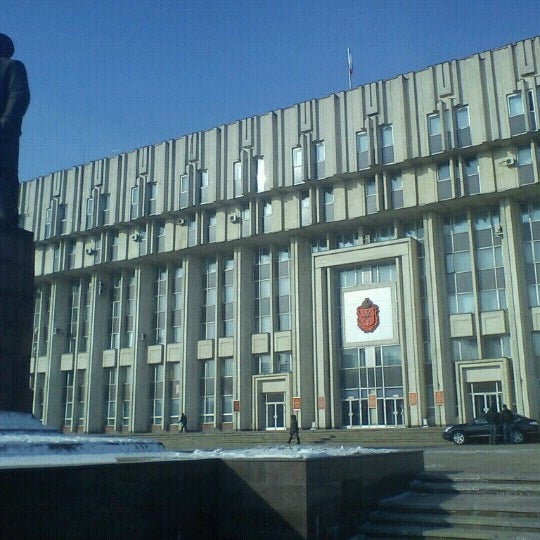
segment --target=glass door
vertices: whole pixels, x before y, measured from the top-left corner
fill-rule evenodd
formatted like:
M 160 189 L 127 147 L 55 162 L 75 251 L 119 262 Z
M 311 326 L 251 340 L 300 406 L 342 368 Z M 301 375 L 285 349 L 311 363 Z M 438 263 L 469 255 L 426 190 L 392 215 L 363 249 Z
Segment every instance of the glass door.
M 285 429 L 285 410 L 284 393 L 265 393 L 266 430 L 281 430 Z
M 500 411 L 502 406 L 502 396 L 501 381 L 491 381 L 487 382 L 470 383 L 473 418 L 484 416 L 490 406 L 494 405 L 497 411 Z

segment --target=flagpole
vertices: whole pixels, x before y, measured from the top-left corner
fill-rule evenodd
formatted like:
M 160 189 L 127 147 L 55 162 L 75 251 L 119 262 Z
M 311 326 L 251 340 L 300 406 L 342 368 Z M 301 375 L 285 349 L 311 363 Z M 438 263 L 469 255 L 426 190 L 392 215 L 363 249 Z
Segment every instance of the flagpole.
M 352 87 L 352 73 L 353 69 L 352 58 L 350 50 L 350 48 L 347 48 L 347 54 L 348 74 L 348 87 L 350 91 Z

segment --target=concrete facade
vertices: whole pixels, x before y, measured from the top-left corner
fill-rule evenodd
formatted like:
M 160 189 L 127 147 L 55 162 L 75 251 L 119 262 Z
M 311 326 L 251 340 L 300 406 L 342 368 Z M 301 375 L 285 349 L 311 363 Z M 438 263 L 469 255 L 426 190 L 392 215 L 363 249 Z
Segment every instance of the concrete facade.
M 44 176 L 22 185 L 20 202 L 23 227 L 34 232 L 36 299 L 31 373 L 34 387 L 34 413 L 46 422 L 69 430 L 90 432 L 177 429 L 179 414 L 185 410 L 191 429 L 287 429 L 290 414 L 296 413 L 303 428 L 441 425 L 480 414 L 493 400 L 529 417 L 540 415 L 540 192 L 539 185 L 540 37 L 292 106 Z

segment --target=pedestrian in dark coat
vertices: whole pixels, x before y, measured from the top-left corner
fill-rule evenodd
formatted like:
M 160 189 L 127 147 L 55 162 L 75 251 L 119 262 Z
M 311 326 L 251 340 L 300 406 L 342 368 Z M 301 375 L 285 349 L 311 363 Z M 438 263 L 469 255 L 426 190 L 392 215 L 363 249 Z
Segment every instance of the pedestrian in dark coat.
M 0 33 L 0 221 L 11 226 L 18 227 L 18 195 L 19 187 L 18 172 L 19 150 L 19 139 L 21 132 L 22 119 L 29 105 L 30 97 L 26 70 L 24 64 L 10 58 L 14 53 L 14 46 L 12 40 L 6 35 Z
M 488 410 L 485 416 L 487 421 L 490 426 L 489 439 L 489 444 L 496 445 L 497 429 L 499 421 L 499 415 L 494 405 L 492 405 Z
M 184 432 L 185 430 L 186 434 L 188 432 L 187 425 L 187 418 L 185 414 L 186 413 L 182 413 L 180 418 L 180 422 L 181 426 L 180 432 Z
M 512 442 L 511 433 L 512 435 L 512 425 L 514 418 L 512 411 L 508 408 L 506 404 L 503 404 L 501 414 L 500 412 L 502 428 L 503 436 L 503 443 L 508 444 Z
M 299 428 L 297 418 L 295 414 L 291 415 L 290 430 L 290 436 L 288 441 L 289 445 L 294 436 L 296 436 L 297 442 L 297 444 L 300 444 L 299 433 Z

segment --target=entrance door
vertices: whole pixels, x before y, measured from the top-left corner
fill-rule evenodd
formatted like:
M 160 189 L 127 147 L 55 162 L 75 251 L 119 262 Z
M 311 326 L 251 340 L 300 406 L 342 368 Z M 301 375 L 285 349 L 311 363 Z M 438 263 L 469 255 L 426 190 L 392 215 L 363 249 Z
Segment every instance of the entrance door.
M 470 383 L 470 392 L 472 403 L 473 417 L 479 417 L 484 416 L 489 407 L 493 405 L 496 407 L 496 410 L 500 411 L 502 406 L 502 396 L 501 381 L 491 381 L 487 382 Z
M 342 401 L 342 425 L 347 428 L 358 427 L 360 424 L 360 400 L 353 398 L 349 398 Z
M 266 427 L 267 430 L 280 430 L 285 429 L 285 408 L 284 393 L 266 393 L 265 395 Z

